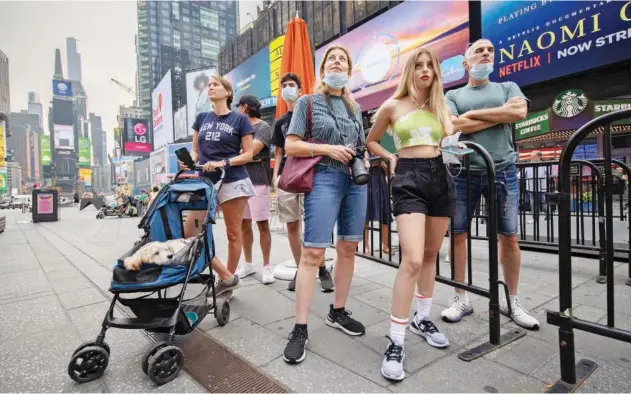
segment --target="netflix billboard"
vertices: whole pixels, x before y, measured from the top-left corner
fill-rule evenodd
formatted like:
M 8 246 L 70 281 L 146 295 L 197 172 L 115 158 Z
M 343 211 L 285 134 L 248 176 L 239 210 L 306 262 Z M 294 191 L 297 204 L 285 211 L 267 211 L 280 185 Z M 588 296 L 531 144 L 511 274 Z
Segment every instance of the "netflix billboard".
M 128 156 L 148 156 L 152 149 L 152 147 L 147 119 L 124 118 L 124 129 L 122 134 L 123 150 L 123 155 Z

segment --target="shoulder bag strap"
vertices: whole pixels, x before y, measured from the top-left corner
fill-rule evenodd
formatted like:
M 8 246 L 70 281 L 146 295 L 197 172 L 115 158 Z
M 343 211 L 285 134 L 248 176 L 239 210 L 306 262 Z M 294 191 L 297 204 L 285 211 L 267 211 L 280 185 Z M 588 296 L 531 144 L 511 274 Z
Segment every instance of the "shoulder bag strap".
M 305 140 L 309 140 L 312 139 L 312 123 L 313 101 L 313 96 L 309 94 L 308 98 L 306 120 L 306 127 Z

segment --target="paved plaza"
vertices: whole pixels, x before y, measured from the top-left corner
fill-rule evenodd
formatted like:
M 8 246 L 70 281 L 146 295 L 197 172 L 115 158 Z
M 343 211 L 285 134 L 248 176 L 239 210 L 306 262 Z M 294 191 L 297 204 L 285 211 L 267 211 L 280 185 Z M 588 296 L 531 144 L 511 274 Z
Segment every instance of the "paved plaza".
M 486 299 L 471 294 L 475 313 L 457 324 L 443 323 L 439 317 L 440 311 L 451 302 L 453 289 L 437 283 L 431 317 L 451 342 L 447 349 L 434 349 L 409 332 L 406 337 L 406 380 L 395 384 L 380 376 L 380 363 L 387 343 L 392 287 L 396 269 L 358 257 L 348 307 L 367 328 L 366 335 L 352 338 L 323 324 L 334 295 L 316 292 L 309 317 L 309 340 L 307 360 L 296 366 L 286 365 L 281 355 L 294 322 L 294 293 L 286 290 L 287 282 L 281 281 L 265 286 L 255 277 L 246 278 L 231 303 L 232 315 L 228 325 L 220 328 L 212 316 L 208 316 L 198 327 L 208 338 L 222 344 L 250 365 L 289 391 L 309 392 L 542 392 L 560 376 L 557 328 L 546 323 L 545 310 L 558 308 L 558 275 L 556 255 L 524 252 L 520 293 L 522 302 L 540 322 L 541 328 L 511 344 L 472 362 L 461 361 L 456 355 L 464 349 L 485 342 L 488 336 L 488 308 Z M 7 228 L 0 239 L 0 392 L 204 392 L 205 388 L 183 370 L 178 379 L 160 387 L 155 386 L 140 370 L 141 357 L 153 346 L 153 337 L 139 330 L 109 330 L 105 338 L 111 348 L 110 365 L 101 379 L 79 386 L 67 376 L 67 364 L 75 347 L 82 341 L 95 338 L 112 296 L 108 291 L 112 265 L 142 235 L 136 226 L 139 219 L 95 218 L 96 210 L 90 207 L 80 212 L 75 208 L 62 208 L 60 222 L 33 224 L 29 215 L 17 211 L 0 211 L 7 219 Z M 594 360 L 600 365 L 579 390 L 583 392 L 630 392 L 630 344 L 576 331 L 576 357 Z M 604 323 L 606 316 L 606 285 L 594 283 L 598 268 L 597 260 L 573 258 L 573 315 L 587 320 Z M 630 330 L 630 287 L 625 285 L 628 269 L 627 264 L 615 263 L 615 306 L 617 327 Z M 473 283 L 487 289 L 487 243 L 473 241 Z M 287 240 L 280 230 L 273 233 L 272 263 L 276 264 L 290 260 L 291 254 Z M 217 253 L 223 258 L 227 253 L 222 220 L 215 230 Z M 517 327 L 502 316 L 503 331 Z M 449 277 L 450 265 L 441 262 L 441 274 Z M 255 263 L 260 264 L 260 250 L 255 246 Z M 335 250 L 327 250 L 328 257 L 335 257 Z M 214 360 L 208 359 L 208 364 L 212 369 Z

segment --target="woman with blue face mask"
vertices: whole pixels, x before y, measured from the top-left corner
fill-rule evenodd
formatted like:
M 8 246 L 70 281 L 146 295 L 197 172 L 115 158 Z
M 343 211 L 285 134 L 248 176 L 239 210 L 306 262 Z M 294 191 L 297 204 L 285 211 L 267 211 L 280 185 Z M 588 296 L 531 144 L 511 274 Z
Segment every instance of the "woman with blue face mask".
M 308 339 L 307 320 L 315 286 L 316 273 L 325 255 L 325 251 L 331 244 L 334 225 L 338 228 L 336 245 L 337 259 L 334 275 L 334 299 L 325 322 L 328 326 L 339 329 L 350 336 L 364 335 L 365 327 L 351 316 L 351 312 L 345 309 L 346 300 L 349 293 L 355 262 L 355 251 L 363 236 L 367 199 L 367 186 L 355 184 L 349 165 L 355 156 L 362 153 L 365 141 L 360 109 L 345 86 L 352 73 L 352 60 L 346 48 L 334 45 L 326 50 L 319 68 L 321 82 L 315 87 L 315 94 L 301 97 L 297 100 L 285 143 L 287 156 L 304 157 L 322 157 L 315 169 L 312 191 L 305 194 L 304 206 L 305 218 L 305 227 L 302 252 L 296 280 L 296 323 L 284 352 L 284 361 L 294 364 L 302 362 L 305 357 L 305 348 Z M 305 141 L 309 115 L 312 120 L 311 135 L 315 143 Z M 311 106 L 311 115 L 307 112 Z M 368 160 L 364 164 L 368 169 Z

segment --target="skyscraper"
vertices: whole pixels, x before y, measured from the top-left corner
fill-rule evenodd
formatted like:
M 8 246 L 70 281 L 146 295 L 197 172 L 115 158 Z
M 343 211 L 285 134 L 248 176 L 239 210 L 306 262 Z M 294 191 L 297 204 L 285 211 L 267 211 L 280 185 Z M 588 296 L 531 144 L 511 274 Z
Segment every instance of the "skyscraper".
M 93 161 L 95 165 L 101 166 L 105 165 L 107 161 L 107 156 L 103 154 L 107 150 L 103 146 L 107 144 L 105 137 L 106 137 L 102 127 L 102 120 L 100 116 L 96 116 L 93 112 L 89 114 L 90 132 L 90 137 L 92 145 L 92 151 Z
M 7 56 L 0 50 L 0 112 L 8 116 L 10 112 L 10 100 L 9 77 L 9 60 Z
M 72 81 L 81 81 L 82 79 L 80 54 L 77 51 L 77 41 L 72 37 L 67 37 L 66 42 L 67 57 L 68 79 Z
M 217 67 L 219 49 L 238 33 L 238 1 L 159 2 L 138 0 L 137 4 L 138 18 L 138 33 L 136 42 L 138 83 L 137 87 L 138 103 L 147 117 L 151 112 L 151 92 L 167 72 L 172 68 L 173 100 L 173 108 L 179 108 L 186 103 L 185 84 L 185 73 L 189 70 L 205 67 Z
M 39 116 L 39 125 L 38 123 L 39 128 L 38 133 L 43 134 L 43 107 L 40 101 L 40 94 L 33 92 L 28 92 L 28 113 Z

